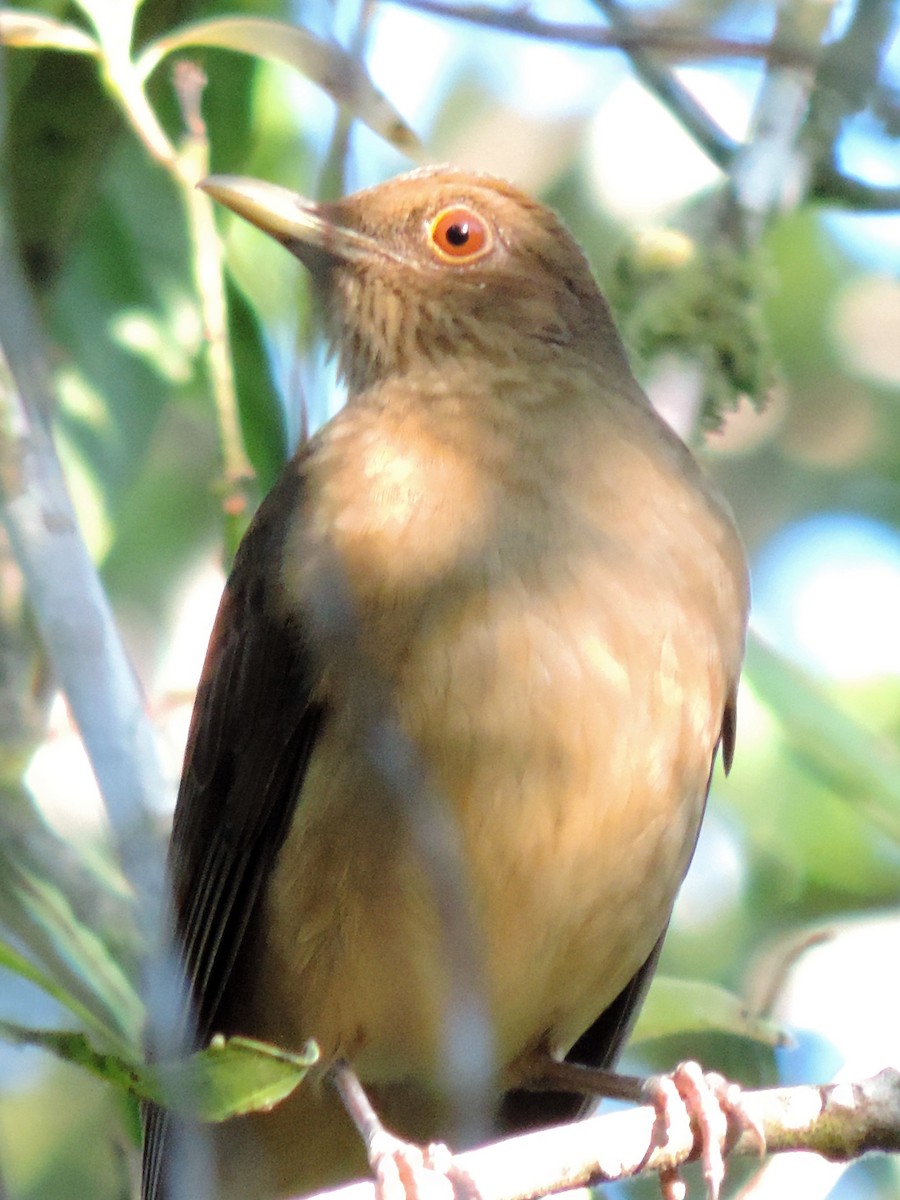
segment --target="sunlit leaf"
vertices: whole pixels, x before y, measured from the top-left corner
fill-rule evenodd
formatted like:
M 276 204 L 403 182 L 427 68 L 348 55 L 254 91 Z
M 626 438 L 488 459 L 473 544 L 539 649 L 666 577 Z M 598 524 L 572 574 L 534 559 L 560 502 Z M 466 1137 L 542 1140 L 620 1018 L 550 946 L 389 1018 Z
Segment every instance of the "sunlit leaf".
M 0 7 L 0 44 L 21 48 L 46 48 L 95 55 L 99 55 L 99 46 L 95 39 L 78 27 L 35 12 L 14 10 Z
M 86 1034 L 62 1030 L 31 1029 L 15 1023 L 0 1020 L 0 1037 L 15 1044 L 36 1046 L 52 1053 L 61 1059 L 85 1069 L 117 1087 L 139 1096 L 143 1095 L 140 1069 L 132 1065 L 124 1058 L 119 1055 L 97 1051 Z
M 419 144 L 415 134 L 372 82 L 362 63 L 337 44 L 314 35 L 294 25 L 267 18 L 224 17 L 192 23 L 157 39 L 144 48 L 138 59 L 137 69 L 145 79 L 165 55 L 188 46 L 215 46 L 285 63 L 309 78 L 378 134 L 400 149 L 408 152 L 416 149 Z
M 137 10 L 141 7 L 143 0 L 76 0 L 77 4 L 91 21 L 107 50 L 112 46 L 116 47 L 116 53 L 127 54 L 131 39 L 131 35 Z
M 0 1037 L 15 1044 L 35 1046 L 85 1070 L 142 1101 L 158 1102 L 183 1115 L 217 1123 L 238 1115 L 269 1108 L 287 1097 L 302 1081 L 310 1067 L 318 1060 L 318 1050 L 309 1042 L 301 1054 L 291 1054 L 264 1043 L 242 1038 L 215 1038 L 209 1047 L 180 1062 L 148 1065 L 130 1056 L 99 1051 L 86 1034 L 68 1030 L 35 1029 L 0 1019 Z
M 656 976 L 635 1027 L 634 1042 L 684 1033 L 724 1033 L 743 1037 L 774 1047 L 784 1044 L 785 1035 L 774 1023 L 753 1014 L 740 997 L 721 987 L 701 981 Z
M 751 637 L 747 649 L 746 674 L 756 694 L 776 714 L 791 752 L 836 795 L 859 806 L 876 826 L 894 840 L 900 842 L 900 747 L 886 738 L 868 731 L 835 705 L 802 670 L 791 664 L 757 638 Z
M 234 1116 L 270 1107 L 287 1097 L 299 1084 L 318 1058 L 318 1049 L 310 1041 L 300 1054 L 291 1054 L 268 1044 L 238 1037 L 228 1039 L 216 1037 L 207 1049 L 177 1063 L 158 1064 L 147 1070 L 148 1089 L 144 1094 L 182 1113 L 210 1121 L 222 1121 Z

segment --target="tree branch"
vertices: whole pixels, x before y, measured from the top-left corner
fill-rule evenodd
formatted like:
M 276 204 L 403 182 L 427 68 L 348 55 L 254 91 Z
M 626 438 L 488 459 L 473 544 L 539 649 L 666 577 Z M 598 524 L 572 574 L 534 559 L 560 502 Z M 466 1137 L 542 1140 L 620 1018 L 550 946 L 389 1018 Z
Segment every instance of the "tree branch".
M 738 144 L 726 134 L 671 70 L 654 56 L 645 45 L 638 43 L 627 47 L 629 60 L 635 73 L 644 85 L 675 117 L 716 166 L 724 171 L 728 169 L 738 149 Z M 612 33 L 619 39 L 633 40 L 640 37 L 647 29 L 635 22 L 629 11 L 617 0 L 594 0 L 594 4 L 603 12 L 610 24 Z
M 892 212 L 900 209 L 900 185 L 873 185 L 843 173 L 831 164 L 823 163 L 815 168 L 809 194 L 811 199 L 839 206 L 844 209 L 857 212 L 878 213 Z
M 40 633 L 88 752 L 123 867 L 141 902 L 135 906 L 144 919 L 143 934 L 155 929 L 162 892 L 162 873 L 158 842 L 150 814 L 172 788 L 159 759 L 155 733 L 146 714 L 143 695 L 122 644 L 107 597 L 83 539 L 54 444 L 49 419 L 53 404 L 48 365 L 49 355 L 9 227 L 0 218 L 0 516 L 24 576 Z
M 650 50 L 682 59 L 697 58 L 761 59 L 781 65 L 804 67 L 815 66 L 815 61 L 805 47 L 772 43 L 763 39 L 740 39 L 711 36 L 695 30 L 665 26 L 636 26 L 628 29 L 569 23 L 546 22 L 518 8 L 501 12 L 483 4 L 455 4 L 437 0 L 387 0 L 406 8 L 443 18 L 459 20 L 505 32 L 588 48 L 631 50 Z
M 611 22 L 609 26 L 552 23 L 536 18 L 519 9 L 501 12 L 483 4 L 455 4 L 440 0 L 386 0 L 399 6 L 445 19 L 457 20 L 507 33 L 586 48 L 620 50 L 628 54 L 634 70 L 648 89 L 665 105 L 715 164 L 727 172 L 739 148 L 665 65 L 654 60 L 654 55 L 682 59 L 761 59 L 774 66 L 815 69 L 820 49 L 789 40 L 729 39 L 707 36 L 698 31 L 637 24 L 618 0 L 593 0 Z M 855 211 L 884 212 L 900 209 L 900 187 L 872 185 L 841 173 L 831 161 L 813 163 L 808 197 Z M 896 106 L 892 89 L 874 86 L 869 97 L 873 111 L 883 110 L 896 120 Z
M 694 1134 L 686 1122 L 670 1130 L 663 1141 L 656 1137 L 657 1116 L 652 1107 L 642 1107 L 585 1118 L 575 1123 L 511 1138 L 454 1156 L 457 1167 L 474 1182 L 483 1200 L 531 1200 L 575 1187 L 591 1186 L 660 1170 L 671 1170 L 697 1157 Z M 900 1152 L 900 1071 L 890 1068 L 860 1082 L 763 1090 L 743 1093 L 743 1105 L 764 1131 L 769 1152 L 812 1151 L 834 1161 L 847 1161 L 870 1151 Z M 370 1182 L 359 1182 L 318 1194 L 315 1200 L 375 1200 L 375 1185 Z M 728 1157 L 759 1154 L 753 1134 L 743 1132 L 725 1147 Z

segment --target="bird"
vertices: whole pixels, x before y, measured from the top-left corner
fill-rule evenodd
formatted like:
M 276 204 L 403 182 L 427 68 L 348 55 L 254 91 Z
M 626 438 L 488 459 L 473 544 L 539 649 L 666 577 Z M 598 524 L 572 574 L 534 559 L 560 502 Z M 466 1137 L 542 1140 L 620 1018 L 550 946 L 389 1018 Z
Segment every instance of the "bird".
M 176 943 L 191 995 L 197 1045 L 217 1034 L 250 1036 L 296 1051 L 314 1038 L 321 1056 L 318 1073 L 272 1110 L 230 1120 L 211 1132 L 215 1197 L 283 1197 L 317 1190 L 363 1173 L 367 1157 L 326 1071 L 347 1063 L 395 1134 L 426 1142 L 447 1134 L 441 1057 L 448 988 L 446 947 L 432 881 L 407 817 L 374 758 L 359 696 L 372 688 L 457 840 L 494 1061 L 488 1105 L 497 1128 L 531 1127 L 577 1113 L 582 1098 L 539 1089 L 546 1064 L 576 1062 L 611 1070 L 640 1008 L 697 841 L 717 752 L 730 768 L 750 594 L 745 553 L 728 505 L 642 391 L 584 253 L 556 214 L 501 179 L 443 166 L 420 168 L 332 202 L 315 203 L 270 182 L 215 175 L 200 185 L 216 200 L 278 241 L 308 269 L 347 394 L 346 403 L 288 462 L 239 545 L 217 614 L 193 712 L 168 857 Z M 173 1196 L 164 1179 L 172 1132 L 156 1110 L 145 1137 L 143 1200 Z M 347 617 L 336 638 L 327 636 L 329 594 Z

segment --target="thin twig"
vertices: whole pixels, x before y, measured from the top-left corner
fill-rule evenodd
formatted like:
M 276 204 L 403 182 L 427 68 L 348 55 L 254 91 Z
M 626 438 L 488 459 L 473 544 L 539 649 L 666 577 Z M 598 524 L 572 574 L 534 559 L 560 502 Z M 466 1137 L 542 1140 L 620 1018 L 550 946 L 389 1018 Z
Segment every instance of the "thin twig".
M 825 47 L 816 75 L 803 135 L 812 148 L 812 192 L 817 198 L 872 212 L 900 208 L 900 187 L 873 187 L 842 175 L 835 165 L 835 148 L 847 119 L 869 107 L 876 109 L 890 89 L 879 90 L 878 81 L 897 21 L 897 0 L 858 0 L 847 26 L 840 38 Z
M 894 212 L 900 209 L 900 185 L 873 185 L 845 174 L 829 163 L 821 163 L 815 169 L 810 187 L 810 198 L 857 212 L 878 213 Z
M 211 199 L 196 190 L 196 185 L 208 172 L 209 145 L 200 105 L 205 79 L 200 69 L 188 62 L 175 66 L 175 88 L 182 112 L 185 133 L 179 148 L 169 139 L 147 97 L 144 76 L 131 55 L 133 28 L 124 24 L 125 17 L 117 13 L 117 19 L 97 23 L 101 69 L 111 93 L 148 154 L 168 172 L 181 194 L 192 242 L 192 263 L 207 340 L 207 361 L 216 411 L 223 462 L 223 507 L 227 520 L 241 531 L 246 504 L 245 485 L 255 475 L 245 453 L 241 434 L 227 320 L 227 307 L 220 246 Z
M 328 149 L 325 155 L 316 194 L 319 200 L 331 200 L 342 196 L 346 190 L 346 162 L 349 146 L 349 135 L 355 114 L 345 105 L 340 105 L 337 111 L 334 128 Z M 359 11 L 349 49 L 354 60 L 361 62 L 364 58 L 371 31 L 374 9 L 373 0 L 361 0 Z
M 541 20 L 520 9 L 504 12 L 479 4 L 458 5 L 438 0 L 382 0 L 408 9 L 518 35 L 590 49 L 617 49 L 627 52 L 637 75 L 671 112 L 715 164 L 726 171 L 739 148 L 661 62 L 662 57 L 683 60 L 725 58 L 761 59 L 773 65 L 809 69 L 816 65 L 819 50 L 812 51 L 793 42 L 708 37 L 693 31 L 637 25 L 617 0 L 593 0 L 611 22 L 611 28 L 592 25 L 554 23 Z M 861 212 L 888 212 L 900 209 L 900 185 L 872 185 L 843 173 L 831 161 L 813 164 L 808 197 Z M 888 88 L 875 88 L 871 104 L 877 109 L 879 99 L 893 95 Z
M 731 173 L 731 188 L 741 215 L 741 234 L 751 245 L 758 242 L 768 221 L 775 213 L 796 208 L 807 196 L 815 148 L 802 134 L 815 81 L 814 64 L 802 69 L 780 65 L 770 69 L 757 99 L 750 137 L 735 159 Z M 827 9 L 815 0 L 801 0 L 795 5 L 782 5 L 779 11 L 774 41 L 794 46 L 804 34 L 810 45 L 818 47 L 829 17 Z
M 658 26 L 634 28 L 630 32 L 593 25 L 545 22 L 520 9 L 500 11 L 485 5 L 447 3 L 442 0 L 385 0 L 405 8 L 444 18 L 458 20 L 514 34 L 595 49 L 650 50 L 678 59 L 758 59 L 790 66 L 814 66 L 805 47 L 774 44 L 762 39 L 739 39 L 714 37 L 692 30 Z
M 209 172 L 209 143 L 201 109 L 202 93 L 207 80 L 203 72 L 194 62 L 183 60 L 175 65 L 174 79 L 185 131 L 172 173 L 181 193 L 191 235 L 193 272 L 203 320 L 207 363 L 217 418 L 222 458 L 224 485 L 223 509 L 227 519 L 236 523 L 241 533 L 247 501 L 246 484 L 255 475 L 245 452 L 240 424 L 228 326 L 227 305 L 220 240 L 210 197 L 195 186 Z
M 713 162 L 723 170 L 727 170 L 738 148 L 737 143 L 727 135 L 672 72 L 644 45 L 636 43 L 622 47 L 627 50 L 630 63 L 644 85 L 672 114 Z M 616 0 L 592 0 L 609 21 L 613 32 L 620 38 L 632 41 L 646 32 L 646 28 L 636 23 L 626 8 Z

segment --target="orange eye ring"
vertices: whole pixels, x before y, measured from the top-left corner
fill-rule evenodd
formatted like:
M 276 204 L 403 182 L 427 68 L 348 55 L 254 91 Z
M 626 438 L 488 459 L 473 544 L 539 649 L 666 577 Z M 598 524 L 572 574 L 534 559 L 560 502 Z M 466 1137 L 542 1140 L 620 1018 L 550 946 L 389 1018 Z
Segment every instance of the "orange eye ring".
M 484 256 L 493 248 L 493 238 L 488 222 L 472 209 L 458 205 L 443 209 L 431 222 L 429 228 L 429 244 L 437 258 L 446 263 L 457 264 L 469 263 Z

